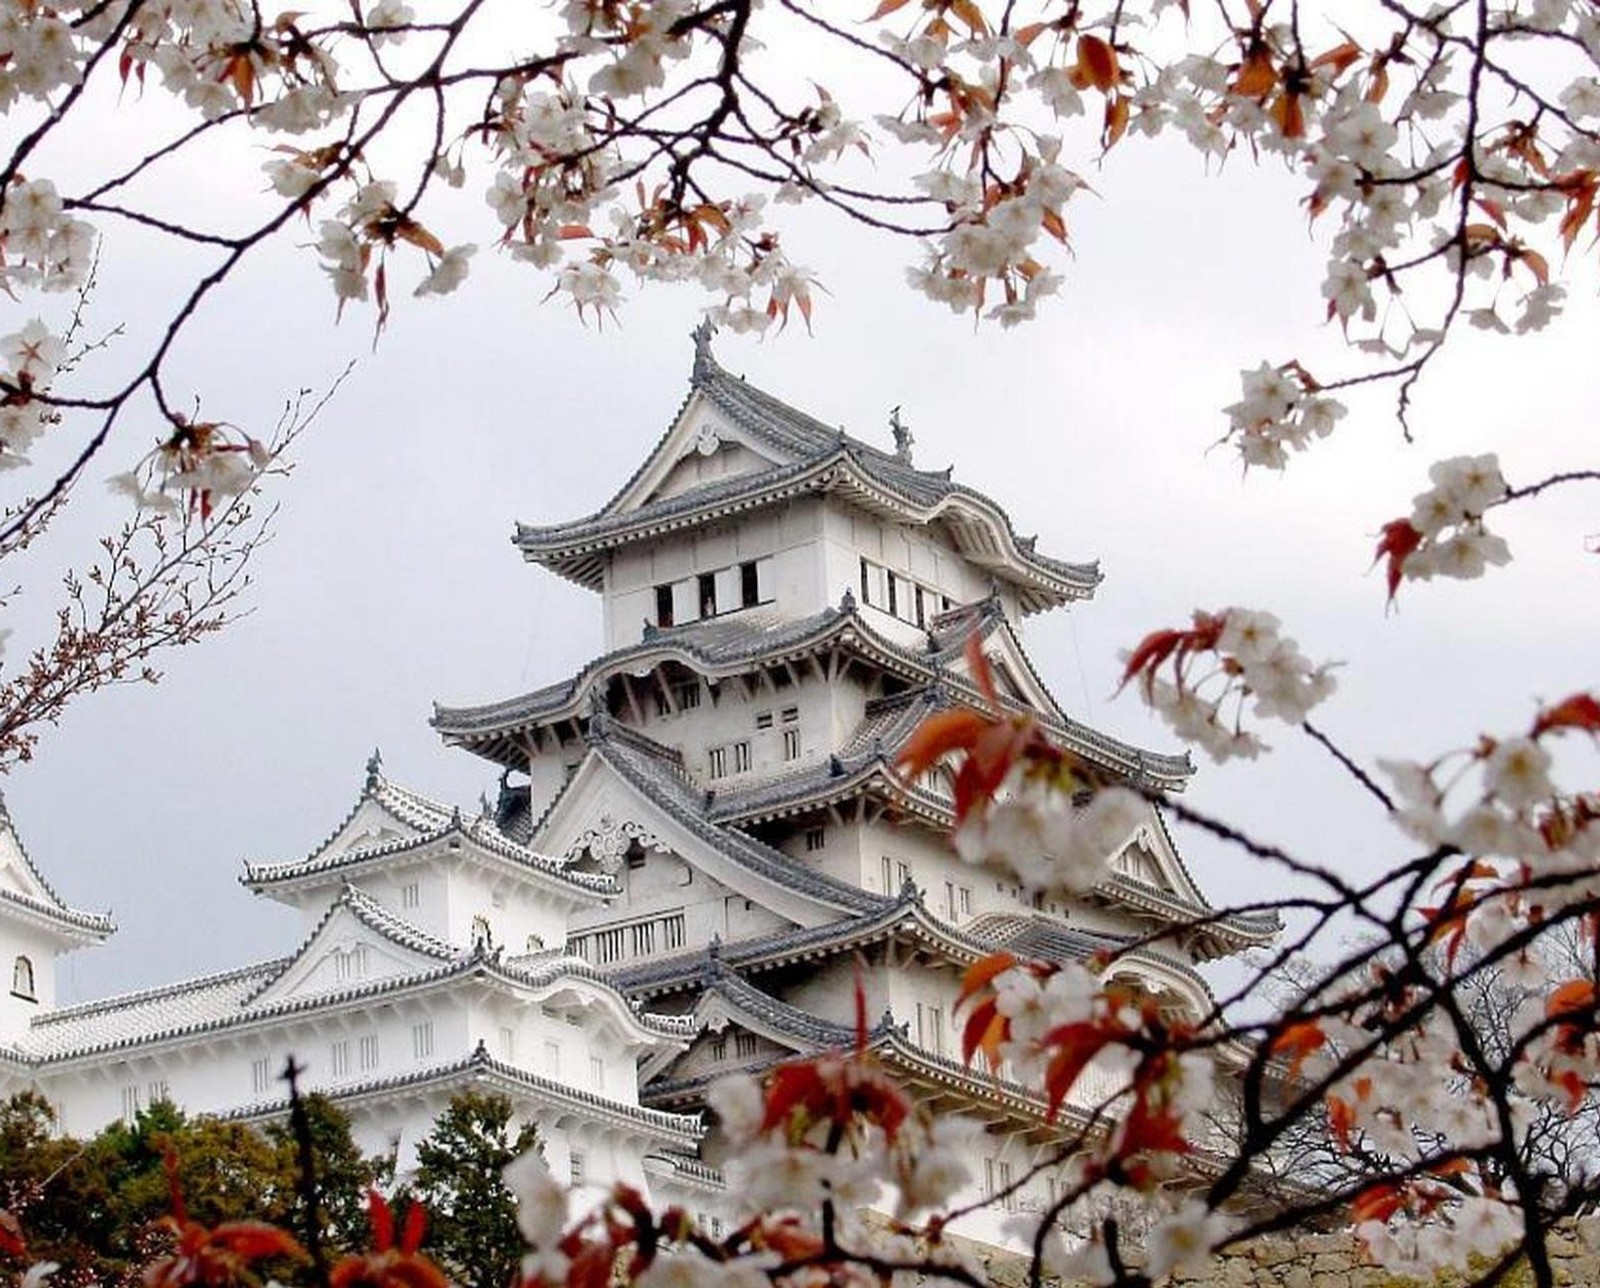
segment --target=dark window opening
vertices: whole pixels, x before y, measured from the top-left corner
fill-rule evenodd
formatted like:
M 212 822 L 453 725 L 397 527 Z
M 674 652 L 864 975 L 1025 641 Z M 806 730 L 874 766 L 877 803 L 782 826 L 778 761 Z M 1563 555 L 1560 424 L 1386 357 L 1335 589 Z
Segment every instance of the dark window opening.
M 897 594 L 897 584 L 900 579 L 895 574 L 891 572 L 886 575 L 887 587 L 887 611 L 892 615 L 898 615 Z
M 741 607 L 750 607 L 759 603 L 759 587 L 757 571 L 757 566 L 755 562 L 747 562 L 740 565 Z
M 863 557 L 860 561 L 860 581 L 861 601 L 863 605 L 871 605 L 869 569 L 868 561 Z
M 655 586 L 656 621 L 659 626 L 667 627 L 673 625 L 673 590 L 670 584 Z
M 715 574 L 700 574 L 697 579 L 697 586 L 701 617 L 711 617 L 716 615 L 717 611 L 715 583 Z
M 925 626 L 925 591 L 920 585 L 915 588 L 914 600 L 915 606 L 915 624 L 920 628 Z

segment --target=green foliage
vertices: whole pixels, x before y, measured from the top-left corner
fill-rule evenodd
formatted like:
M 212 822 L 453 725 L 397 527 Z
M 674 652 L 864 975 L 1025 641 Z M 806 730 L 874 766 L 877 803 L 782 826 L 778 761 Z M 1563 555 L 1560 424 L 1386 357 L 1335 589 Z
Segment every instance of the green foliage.
M 367 1244 L 366 1194 L 379 1180 L 380 1163 L 361 1154 L 353 1139 L 348 1116 L 324 1094 L 312 1093 L 301 1096 L 301 1102 L 310 1136 L 323 1244 L 349 1252 Z M 294 1186 L 280 1205 L 264 1210 L 262 1216 L 304 1236 L 308 1223 L 300 1188 Z M 266 1136 L 276 1149 L 289 1177 L 297 1176 L 298 1146 L 288 1119 L 282 1119 L 267 1125 Z
M 413 1194 L 428 1206 L 432 1225 L 424 1246 L 462 1288 L 503 1288 L 516 1277 L 522 1243 L 517 1229 L 514 1199 L 501 1177 L 507 1163 L 539 1145 L 536 1129 L 528 1123 L 513 1129 L 513 1107 L 506 1097 L 492 1094 L 466 1093 L 453 1098 L 418 1148 L 418 1169 Z

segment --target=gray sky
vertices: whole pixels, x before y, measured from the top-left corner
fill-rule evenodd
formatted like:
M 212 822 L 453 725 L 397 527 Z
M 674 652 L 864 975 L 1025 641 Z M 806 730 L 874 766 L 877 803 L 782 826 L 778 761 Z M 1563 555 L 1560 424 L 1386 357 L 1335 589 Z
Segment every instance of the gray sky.
M 1594 684 L 1600 562 L 1582 544 L 1600 525 L 1581 488 L 1506 513 L 1498 524 L 1518 559 L 1481 582 L 1408 585 L 1394 614 L 1368 562 L 1378 525 L 1407 511 L 1434 458 L 1497 448 L 1513 484 L 1592 460 L 1596 313 L 1589 279 L 1548 338 L 1492 342 L 1466 334 L 1426 380 L 1415 403 L 1416 446 L 1402 444 L 1387 394 L 1359 400 L 1335 437 L 1276 476 L 1241 474 L 1219 438 L 1241 367 L 1303 355 L 1316 370 L 1338 371 L 1338 338 L 1319 325 L 1322 255 L 1306 231 L 1296 182 L 1237 163 L 1210 180 L 1187 150 L 1132 142 L 1077 208 L 1065 291 L 1034 325 L 1006 334 L 939 311 L 902 285 L 914 248 L 804 216 L 788 247 L 825 285 L 812 338 L 798 325 L 765 341 L 719 337 L 722 364 L 825 420 L 887 446 L 887 409 L 900 403 L 916 435 L 916 458 L 992 495 L 1052 555 L 1101 559 L 1107 580 L 1094 602 L 1032 623 L 1031 654 L 1069 711 L 1148 747 L 1176 746 L 1131 696 L 1112 701 L 1119 650 L 1198 607 L 1270 607 L 1312 659 L 1345 658 L 1338 693 L 1316 718 L 1359 755 L 1425 756 L 1527 722 L 1535 701 Z M 360 364 L 325 418 L 297 449 L 273 543 L 255 562 L 254 614 L 215 640 L 165 660 L 167 680 L 84 700 L 3 787 L 30 853 L 73 905 L 111 910 L 123 928 L 108 946 L 69 958 L 62 993 L 71 1000 L 224 968 L 293 946 L 294 917 L 236 885 L 243 861 L 298 858 L 324 839 L 352 802 L 375 744 L 394 778 L 468 807 L 494 783 L 493 767 L 441 746 L 426 724 L 431 703 L 494 700 L 565 677 L 599 651 L 599 599 L 519 561 L 508 540 L 515 519 L 546 523 L 587 513 L 611 496 L 663 430 L 686 391 L 697 295 L 670 289 L 636 290 L 617 323 L 586 327 L 545 295 L 547 281 L 484 251 L 464 292 L 440 302 L 402 301 L 374 354 L 370 314 L 354 307 L 339 326 L 313 254 L 286 244 L 260 257 L 184 340 L 173 369 L 204 395 L 204 412 L 262 431 L 293 387 L 326 385 L 351 357 Z M 1344 871 L 1377 871 L 1403 851 L 1355 788 L 1315 749 L 1274 728 L 1275 755 L 1259 764 L 1201 769 L 1191 799 Z M 54 544 L 38 551 L 12 654 L 53 607 L 42 572 L 74 557 L 84 534 L 122 512 L 97 483 L 147 450 L 151 433 L 130 427 L 111 445 Z M 157 316 L 166 261 L 126 236 L 113 244 L 96 312 L 137 332 Z M 1245 858 L 1182 830 L 1178 841 L 1215 899 L 1259 897 L 1264 877 Z M 461 207 L 479 241 L 486 233 L 475 198 Z

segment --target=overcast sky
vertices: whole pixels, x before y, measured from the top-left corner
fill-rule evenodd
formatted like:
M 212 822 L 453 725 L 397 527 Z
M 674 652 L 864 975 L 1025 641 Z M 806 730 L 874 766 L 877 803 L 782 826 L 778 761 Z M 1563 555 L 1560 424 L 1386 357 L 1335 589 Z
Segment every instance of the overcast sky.
M 898 403 L 916 436 L 915 458 L 991 495 L 1053 556 L 1101 559 L 1106 581 L 1093 602 L 1030 622 L 1027 643 L 1068 711 L 1154 749 L 1176 745 L 1128 696 L 1112 701 L 1119 649 L 1199 608 L 1241 604 L 1274 609 L 1311 658 L 1345 658 L 1338 693 L 1317 718 L 1358 755 L 1423 756 L 1526 723 L 1535 703 L 1596 683 L 1600 561 L 1583 547 L 1600 522 L 1581 488 L 1507 514 L 1499 524 L 1518 560 L 1479 583 L 1408 586 L 1391 614 L 1370 553 L 1379 524 L 1406 511 L 1436 457 L 1498 448 L 1513 484 L 1594 459 L 1596 312 L 1591 281 L 1549 338 L 1492 342 L 1468 334 L 1427 378 L 1415 402 L 1416 446 L 1403 445 L 1387 394 L 1360 401 L 1334 438 L 1278 476 L 1241 476 L 1232 453 L 1216 443 L 1243 366 L 1339 350 L 1320 320 L 1321 253 L 1304 225 L 1297 182 L 1235 162 L 1217 179 L 1184 149 L 1131 143 L 1077 207 L 1066 289 L 1036 324 L 1006 334 L 939 311 L 902 285 L 914 249 L 804 215 L 788 246 L 825 284 L 811 337 L 798 325 L 763 342 L 719 336 L 722 365 L 854 435 L 888 447 L 887 411 Z M 122 929 L 107 946 L 68 959 L 62 996 L 75 1000 L 229 967 L 293 948 L 294 916 L 237 886 L 243 861 L 297 859 L 326 837 L 353 802 L 375 745 L 395 779 L 469 808 L 495 783 L 494 767 L 442 746 L 427 725 L 431 704 L 496 700 L 567 676 L 600 651 L 599 599 L 521 561 L 508 541 L 515 521 L 564 521 L 603 505 L 655 442 L 685 395 L 700 297 L 677 289 L 636 290 L 615 324 L 585 326 L 546 294 L 547 280 L 483 252 L 463 293 L 441 302 L 402 301 L 374 353 L 369 312 L 353 307 L 340 324 L 312 253 L 285 243 L 254 260 L 179 346 L 172 385 L 204 395 L 203 412 L 261 431 L 294 387 L 325 387 L 351 358 L 359 365 L 272 494 L 282 503 L 273 543 L 256 560 L 251 617 L 165 664 L 167 679 L 83 700 L 3 787 L 30 854 L 72 905 L 112 911 Z M 1260 835 L 1347 871 L 1377 871 L 1403 852 L 1362 796 L 1316 749 L 1273 729 L 1274 755 L 1259 764 L 1201 769 L 1190 796 Z M 95 312 L 137 335 L 157 318 L 170 263 L 138 237 L 112 242 Z M 44 572 L 75 559 L 87 534 L 122 514 L 94 478 L 31 569 L 13 650 L 43 628 L 54 605 Z M 1215 899 L 1259 897 L 1270 879 L 1238 854 L 1181 829 L 1178 842 Z M 147 450 L 152 431 L 127 425 L 91 472 L 108 477 Z M 217 178 L 196 168 L 176 181 L 203 208 Z

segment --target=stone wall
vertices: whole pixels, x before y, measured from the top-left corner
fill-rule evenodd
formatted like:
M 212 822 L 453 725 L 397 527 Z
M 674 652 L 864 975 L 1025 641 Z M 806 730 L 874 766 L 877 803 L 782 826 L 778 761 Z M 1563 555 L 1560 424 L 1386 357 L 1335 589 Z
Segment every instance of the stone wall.
M 1418 1281 L 1399 1279 L 1369 1264 L 1351 1233 L 1332 1233 L 1269 1237 L 1219 1256 L 1203 1275 L 1177 1275 L 1172 1283 L 1190 1288 L 1395 1288 Z M 1589 1217 L 1575 1226 L 1563 1228 L 1550 1236 L 1549 1247 L 1558 1283 L 1578 1288 L 1600 1284 L 1600 1217 Z M 1501 1281 L 1505 1288 L 1527 1288 L 1534 1280 L 1523 1265 Z M 1454 1288 L 1470 1280 L 1448 1272 L 1432 1280 L 1429 1288 Z
M 1405 1288 L 1420 1281 L 1398 1278 L 1370 1264 L 1352 1235 L 1347 1232 L 1272 1236 L 1252 1242 L 1249 1246 L 1220 1254 L 1202 1274 L 1178 1274 L 1169 1282 L 1176 1288 Z M 1589 1288 L 1600 1285 L 1600 1218 L 1598 1214 L 1556 1231 L 1548 1241 L 1558 1284 L 1571 1288 Z M 986 1263 L 995 1288 L 1014 1288 L 1027 1282 L 1021 1263 L 996 1257 Z M 1534 1280 L 1525 1265 L 1516 1267 L 1501 1283 L 1506 1288 L 1531 1288 Z M 1445 1272 L 1427 1283 L 1427 1288 L 1459 1288 L 1472 1280 Z

